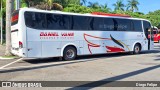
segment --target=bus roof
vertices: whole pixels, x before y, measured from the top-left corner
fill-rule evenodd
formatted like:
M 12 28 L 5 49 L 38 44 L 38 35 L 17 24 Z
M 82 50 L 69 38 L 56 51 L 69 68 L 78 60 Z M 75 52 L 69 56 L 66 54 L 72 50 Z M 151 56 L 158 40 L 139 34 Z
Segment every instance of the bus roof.
M 104 17 L 117 18 L 129 19 L 136 20 L 142 20 L 150 22 L 149 20 L 140 18 L 134 18 L 127 15 L 125 16 L 120 15 L 122 14 L 117 15 L 119 14 L 115 15 L 117 14 L 113 15 L 114 14 L 110 15 L 112 14 L 108 15 L 102 15 L 98 14 L 100 15 L 94 13 L 90 13 L 82 14 L 78 13 L 64 12 L 55 10 L 47 11 L 49 10 L 44 10 L 33 8 L 20 8 L 20 11 L 24 11 L 22 12 L 29 11 L 39 12 L 48 13 L 54 13 L 61 14 L 74 15 L 87 16 L 100 17 Z

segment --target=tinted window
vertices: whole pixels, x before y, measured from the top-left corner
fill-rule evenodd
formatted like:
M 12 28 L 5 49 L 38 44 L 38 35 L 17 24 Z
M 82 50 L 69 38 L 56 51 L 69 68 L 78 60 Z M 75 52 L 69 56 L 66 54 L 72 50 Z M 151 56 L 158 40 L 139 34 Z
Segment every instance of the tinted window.
M 47 14 L 47 29 L 60 30 L 69 29 L 70 24 L 69 21 L 71 20 L 71 16 L 66 15 L 52 14 Z
M 134 28 L 133 26 L 133 31 L 138 31 L 142 32 L 143 30 L 142 29 L 142 25 L 140 20 L 132 20 L 133 24 Z
M 149 29 L 151 29 L 151 26 L 149 22 L 145 21 L 143 21 L 143 25 L 145 32 L 148 32 Z
M 112 18 L 105 18 L 104 21 L 104 30 L 107 31 L 113 31 L 114 29 L 114 22 Z
M 123 19 L 113 19 L 114 25 L 114 30 L 119 31 L 131 31 L 132 30 L 131 27 L 131 20 Z
M 93 30 L 104 30 L 104 18 L 102 18 L 94 17 L 91 23 L 93 23 Z
M 70 28 L 74 30 L 89 30 L 90 28 L 89 27 L 90 17 L 84 16 L 72 16 L 72 19 L 70 23 L 71 23 L 70 27 L 71 26 Z
M 38 29 L 46 29 L 46 23 L 45 19 L 46 15 L 44 13 L 30 12 L 26 12 L 25 15 L 25 20 L 26 26 L 31 28 Z
M 58 30 L 95 30 L 112 31 L 142 31 L 141 21 L 139 20 L 120 19 L 116 18 L 110 18 L 96 17 L 82 16 L 72 15 L 54 14 L 47 14 L 35 12 L 25 12 L 25 20 L 26 26 L 31 28 L 38 29 Z M 146 30 L 147 27 L 150 27 L 150 23 L 146 22 L 144 22 L 144 26 Z M 146 25 L 149 24 L 148 26 Z

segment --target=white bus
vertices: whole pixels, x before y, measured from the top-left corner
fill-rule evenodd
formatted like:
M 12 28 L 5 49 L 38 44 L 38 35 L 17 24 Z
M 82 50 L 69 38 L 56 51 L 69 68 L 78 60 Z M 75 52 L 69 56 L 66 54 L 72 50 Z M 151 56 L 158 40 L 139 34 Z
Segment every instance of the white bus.
M 12 49 L 11 51 L 12 53 L 21 57 L 31 58 L 35 58 L 58 57 L 62 57 L 66 60 L 72 60 L 76 58 L 76 56 L 85 55 L 105 54 L 109 53 L 128 52 L 132 52 L 137 55 L 140 51 L 149 50 L 153 49 L 153 38 L 147 37 L 153 33 L 148 31 L 151 27 L 151 23 L 147 20 L 121 16 L 111 15 L 107 15 L 85 14 L 70 13 L 57 11 L 49 11 L 41 10 L 30 8 L 22 8 L 22 9 L 15 11 L 12 15 L 11 37 Z

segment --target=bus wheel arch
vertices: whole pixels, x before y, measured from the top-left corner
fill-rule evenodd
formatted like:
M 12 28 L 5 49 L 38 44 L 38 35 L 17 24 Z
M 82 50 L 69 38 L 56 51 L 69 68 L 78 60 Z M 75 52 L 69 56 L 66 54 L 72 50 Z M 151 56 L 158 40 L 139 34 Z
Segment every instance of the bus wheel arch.
M 71 45 L 66 45 L 62 50 L 61 56 L 62 56 L 64 60 L 74 60 L 77 56 L 77 49 L 75 45 L 69 44 Z
M 133 54 L 139 54 L 140 53 L 142 49 L 142 45 L 138 42 L 134 44 L 133 50 Z

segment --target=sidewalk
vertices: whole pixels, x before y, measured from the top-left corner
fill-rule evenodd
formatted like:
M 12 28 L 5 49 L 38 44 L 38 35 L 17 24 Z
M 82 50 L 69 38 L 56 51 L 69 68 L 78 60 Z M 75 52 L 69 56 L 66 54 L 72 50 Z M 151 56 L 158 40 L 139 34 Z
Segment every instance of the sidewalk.
M 0 56 L 4 56 L 5 52 L 5 46 L 1 45 L 0 46 Z

